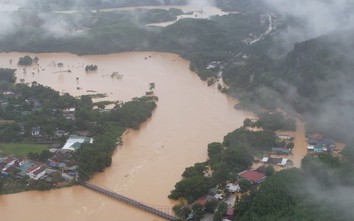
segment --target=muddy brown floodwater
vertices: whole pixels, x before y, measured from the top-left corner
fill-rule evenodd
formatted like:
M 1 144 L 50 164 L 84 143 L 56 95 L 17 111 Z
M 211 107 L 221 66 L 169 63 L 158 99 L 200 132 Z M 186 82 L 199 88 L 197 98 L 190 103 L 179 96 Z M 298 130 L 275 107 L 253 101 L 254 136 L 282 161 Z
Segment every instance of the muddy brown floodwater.
M 92 181 L 139 201 L 167 210 L 176 203 L 167 198 L 170 191 L 181 178 L 181 174 L 185 168 L 197 162 L 204 161 L 207 157 L 207 144 L 214 141 L 222 141 L 224 135 L 241 126 L 243 121 L 250 114 L 232 108 L 236 101 L 219 92 L 215 86 L 209 87 L 199 79 L 197 75 L 189 70 L 189 62 L 174 54 L 150 52 L 131 52 L 115 54 L 88 56 L 78 56 L 66 53 L 40 54 L 29 54 L 39 58 L 39 67 L 17 67 L 18 58 L 26 54 L 20 53 L 0 53 L 0 66 L 17 68 L 17 82 L 30 82 L 34 81 L 53 88 L 61 92 L 68 92 L 73 95 L 89 94 L 91 90 L 107 94 L 106 100 L 120 100 L 127 101 L 134 97 L 144 95 L 152 81 L 156 84 L 155 95 L 160 98 L 152 117 L 136 131 L 132 130 L 127 131 L 123 137 L 124 145 L 118 147 L 113 156 L 112 166 L 94 177 Z M 131 207 L 79 186 L 41 192 L 36 191 L 0 196 L 0 219 L 8 221 L 37 220 L 147 220 L 153 221 L 162 219 Z M 84 68 L 87 64 L 98 64 L 98 72 L 85 73 Z M 121 79 L 111 77 L 112 72 L 117 72 L 122 75 Z M 63 67 L 59 68 L 57 63 L 62 63 Z

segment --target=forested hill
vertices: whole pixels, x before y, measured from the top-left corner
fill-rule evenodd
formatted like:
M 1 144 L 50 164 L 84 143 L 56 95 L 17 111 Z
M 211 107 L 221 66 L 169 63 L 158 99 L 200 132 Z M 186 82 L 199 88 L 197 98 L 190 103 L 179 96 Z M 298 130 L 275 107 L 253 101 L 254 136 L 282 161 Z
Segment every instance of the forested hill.
M 321 132 L 332 138 L 337 138 L 345 142 L 353 142 L 352 135 L 347 132 L 354 130 L 354 126 L 347 123 L 354 120 L 354 86 L 354 47 L 353 30 L 339 31 L 329 33 L 316 38 L 295 44 L 290 52 L 278 59 L 272 59 L 268 54 L 276 47 L 273 43 L 265 46 L 266 42 L 274 42 L 278 33 L 285 30 L 282 29 L 255 45 L 249 47 L 250 54 L 243 65 L 230 63 L 224 67 L 223 79 L 231 86 L 231 91 L 242 100 L 240 107 L 249 108 L 256 112 L 260 107 L 271 109 L 280 106 L 288 111 L 301 114 L 307 125 L 308 132 Z
M 279 89 L 282 94 L 286 94 L 285 100 L 290 101 L 298 112 L 305 114 L 311 118 L 316 127 L 328 133 L 336 133 L 336 136 L 343 138 L 350 138 L 351 136 L 346 137 L 348 131 L 353 131 L 354 126 L 347 123 L 354 120 L 354 114 L 352 111 L 354 107 L 354 39 L 352 38 L 354 30 L 335 32 L 310 40 L 295 45 L 293 50 L 287 54 L 286 58 L 280 64 L 275 72 L 275 77 L 281 79 L 281 86 L 274 84 L 275 88 Z M 293 93 L 288 93 L 290 89 Z

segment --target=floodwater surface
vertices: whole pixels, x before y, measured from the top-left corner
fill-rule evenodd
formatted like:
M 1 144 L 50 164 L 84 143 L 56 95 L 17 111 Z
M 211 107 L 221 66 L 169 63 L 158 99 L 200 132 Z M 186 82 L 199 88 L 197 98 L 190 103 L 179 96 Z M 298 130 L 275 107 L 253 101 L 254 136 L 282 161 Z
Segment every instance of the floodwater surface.
M 233 108 L 236 101 L 219 92 L 215 86 L 209 87 L 194 73 L 189 70 L 189 62 L 174 54 L 151 52 L 131 52 L 118 54 L 83 56 L 78 56 L 67 53 L 39 54 L 28 54 L 39 58 L 39 65 L 25 68 L 17 66 L 18 58 L 27 54 L 21 53 L 0 53 L 0 63 L 1 67 L 17 68 L 17 81 L 26 83 L 33 81 L 76 96 L 84 94 L 104 93 L 108 96 L 102 100 L 116 100 L 127 101 L 135 97 L 143 96 L 149 88 L 149 83 L 154 82 L 156 86 L 154 93 L 159 99 L 156 109 L 150 119 L 142 125 L 139 130 L 128 130 L 123 137 L 124 144 L 118 147 L 113 156 L 112 166 L 103 172 L 96 175 L 91 181 L 139 201 L 163 209 L 166 213 L 176 202 L 169 200 L 167 196 L 174 187 L 175 183 L 181 179 L 181 174 L 187 166 L 191 166 L 195 163 L 204 161 L 207 157 L 207 144 L 214 141 L 222 141 L 224 135 L 241 126 L 244 120 L 249 114 Z M 13 221 L 32 220 L 147 220 L 155 221 L 163 219 L 131 207 L 79 186 L 42 192 L 34 191 L 8 195 L 0 196 L 0 214 L 1 220 Z M 84 67 L 89 64 L 94 64 L 98 66 L 98 71 L 86 73 Z M 113 72 L 118 72 L 121 78 L 111 76 Z

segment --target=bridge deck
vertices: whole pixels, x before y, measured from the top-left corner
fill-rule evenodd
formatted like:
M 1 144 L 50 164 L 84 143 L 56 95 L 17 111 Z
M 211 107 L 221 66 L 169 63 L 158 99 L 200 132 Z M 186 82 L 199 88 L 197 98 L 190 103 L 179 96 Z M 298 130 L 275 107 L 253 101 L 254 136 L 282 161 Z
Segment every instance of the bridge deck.
M 79 183 L 83 186 L 100 193 L 105 195 L 123 202 L 135 207 L 143 210 L 153 214 L 159 216 L 168 220 L 176 220 L 176 217 L 173 216 L 162 212 L 152 207 L 146 205 L 142 203 L 136 201 L 127 197 L 121 195 L 108 190 L 89 183 L 87 182 L 79 181 Z

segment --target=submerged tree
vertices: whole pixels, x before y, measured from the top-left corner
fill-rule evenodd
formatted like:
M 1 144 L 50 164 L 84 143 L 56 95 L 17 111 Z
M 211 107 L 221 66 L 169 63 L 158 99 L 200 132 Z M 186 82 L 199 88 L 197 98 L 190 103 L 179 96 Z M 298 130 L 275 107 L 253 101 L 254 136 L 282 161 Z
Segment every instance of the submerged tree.
M 150 91 L 156 88 L 154 87 L 156 86 L 154 82 L 150 82 L 152 83 L 149 83 L 149 89 Z

